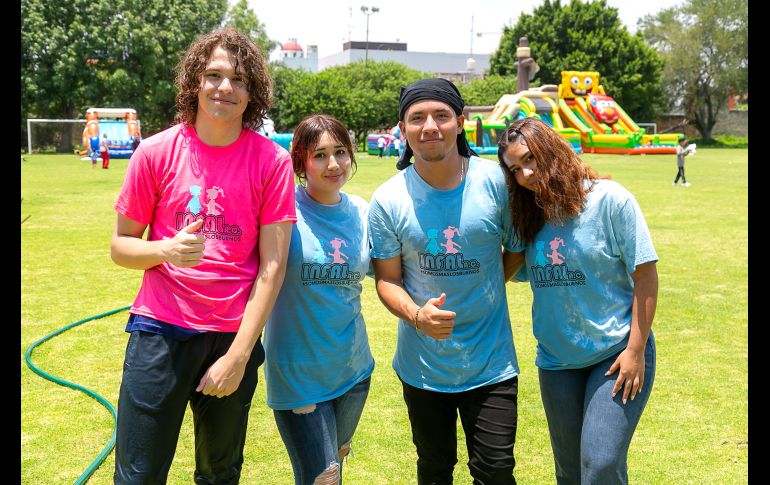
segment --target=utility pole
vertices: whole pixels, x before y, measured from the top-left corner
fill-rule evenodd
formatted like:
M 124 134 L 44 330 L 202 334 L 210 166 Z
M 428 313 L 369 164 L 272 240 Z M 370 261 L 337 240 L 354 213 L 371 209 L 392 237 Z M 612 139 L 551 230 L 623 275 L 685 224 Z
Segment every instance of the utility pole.
M 366 15 L 367 20 L 366 25 L 366 34 L 365 57 L 365 64 L 368 63 L 368 52 L 369 30 L 369 16 L 379 11 L 378 7 L 373 6 L 370 8 L 365 6 L 361 6 L 360 8 L 362 12 Z

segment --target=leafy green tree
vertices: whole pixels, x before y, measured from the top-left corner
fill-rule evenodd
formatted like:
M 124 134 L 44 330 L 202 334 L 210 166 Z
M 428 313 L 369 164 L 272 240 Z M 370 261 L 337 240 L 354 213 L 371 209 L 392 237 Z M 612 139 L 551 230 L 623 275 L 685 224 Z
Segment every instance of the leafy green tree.
M 513 27 L 505 27 L 499 47 L 490 59 L 490 73 L 501 75 L 515 75 L 516 51 L 520 37 L 527 37 L 532 56 L 541 68 L 536 78 L 543 84 L 560 84 L 562 70 L 597 71 L 601 74 L 600 81 L 608 95 L 612 96 L 636 121 L 652 120 L 662 108 L 660 78 L 663 62 L 655 50 L 645 42 L 640 33 L 632 36 L 619 20 L 617 9 L 608 6 L 605 0 L 586 2 L 575 0 L 563 6 L 559 0 L 545 0 L 542 5 L 535 8 L 532 14 L 521 14 Z
M 293 129 L 305 115 L 316 113 L 324 113 L 334 115 L 355 133 L 357 141 L 362 142 L 368 131 L 389 129 L 398 123 L 398 104 L 400 88 L 427 75 L 392 61 L 380 62 L 369 61 L 331 67 L 316 73 L 312 73 L 279 65 L 272 67 L 276 86 L 275 101 L 271 114 L 278 131 Z
M 97 96 L 98 89 L 94 80 L 95 67 L 88 61 L 105 50 L 105 40 L 89 27 L 89 2 L 84 0 L 74 0 L 70 2 L 49 2 L 37 0 L 23 0 L 21 4 L 21 48 L 22 53 L 21 78 L 22 88 L 21 97 L 23 118 L 37 117 L 56 118 L 73 118 L 80 114 L 81 109 Z M 26 121 L 22 119 L 22 146 L 26 146 Z M 68 141 L 59 149 L 66 149 L 72 132 L 62 138 Z
M 281 132 L 289 132 L 293 130 L 304 116 L 309 113 L 309 108 L 313 106 L 316 86 L 314 81 L 313 74 L 305 70 L 291 68 L 280 63 L 271 65 L 274 82 L 274 97 L 273 106 L 270 112 L 270 116 L 273 120 L 276 131 Z
M 339 91 L 350 93 L 342 107 L 347 125 L 356 133 L 358 141 L 364 140 L 367 132 L 373 130 L 387 130 L 398 124 L 398 113 L 400 88 L 429 75 L 392 61 L 376 62 L 372 61 L 364 62 L 359 61 L 345 66 L 336 66 L 320 72 L 319 76 L 322 86 L 326 84 L 325 80 L 336 77 L 340 78 Z M 334 91 L 328 91 L 329 104 L 334 105 Z
M 486 106 L 495 105 L 503 95 L 516 93 L 516 75 L 503 76 L 497 75 L 489 75 L 482 79 L 475 79 L 464 85 L 458 86 L 466 106 Z M 536 83 L 531 83 L 529 86 L 534 87 Z
M 22 56 L 21 74 L 22 88 L 22 117 L 73 118 L 82 117 L 87 108 L 97 106 L 118 107 L 132 107 L 137 110 L 145 136 L 164 128 L 172 122 L 174 114 L 174 68 L 182 51 L 187 48 L 194 38 L 221 25 L 227 8 L 227 0 L 145 0 L 130 2 L 123 0 L 71 0 L 67 2 L 53 2 L 45 0 L 21 0 L 21 28 Z M 71 147 L 62 146 L 62 151 L 70 151 Z M 27 137 L 23 128 L 22 141 Z M 64 136 L 65 143 L 71 138 Z
M 280 43 L 269 38 L 265 30 L 265 26 L 259 20 L 255 13 L 248 5 L 248 0 L 240 0 L 229 8 L 225 21 L 225 25 L 233 27 L 248 35 L 259 47 L 260 45 L 267 58 L 271 51 L 280 46 Z
M 649 15 L 640 20 L 640 30 L 647 40 L 657 48 L 666 62 L 662 75 L 663 83 L 671 103 L 681 105 L 687 117 L 705 140 L 712 140 L 712 130 L 721 112 L 726 110 L 728 97 L 732 94 L 742 94 L 748 92 L 748 0 L 688 0 L 680 6 L 665 9 L 654 15 Z
M 311 102 L 308 97 L 312 75 L 307 70 L 291 68 L 282 63 L 270 63 L 271 74 L 274 81 L 273 104 L 269 114 L 274 123 L 275 130 L 279 132 L 290 132 L 299 122 L 306 106 Z

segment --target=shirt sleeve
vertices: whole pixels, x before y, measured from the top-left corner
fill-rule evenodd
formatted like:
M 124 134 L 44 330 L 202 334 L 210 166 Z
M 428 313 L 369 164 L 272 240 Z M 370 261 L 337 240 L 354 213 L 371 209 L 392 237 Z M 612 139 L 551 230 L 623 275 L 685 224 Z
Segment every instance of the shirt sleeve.
M 521 239 L 518 231 L 514 225 L 510 221 L 507 227 L 504 226 L 504 231 L 503 245 L 506 250 L 510 252 L 521 252 L 526 250 L 526 243 Z M 506 210 L 509 220 L 512 218 L 509 210 Z M 508 207 L 506 203 L 506 208 Z
M 528 282 L 529 279 L 526 260 L 524 263 L 518 271 L 518 272 L 513 275 L 511 279 L 512 281 L 521 282 Z
M 114 207 L 117 212 L 139 223 L 147 225 L 152 222 L 154 211 L 158 201 L 157 178 L 153 172 L 152 165 L 149 158 L 140 145 L 131 157 L 129 163 L 122 188 Z
M 274 169 L 269 175 L 263 185 L 263 201 L 258 222 L 260 226 L 269 224 L 290 221 L 295 223 L 297 219 L 296 214 L 294 188 L 294 175 L 290 156 L 286 154 L 278 159 Z
M 646 221 L 636 200 L 631 194 L 627 193 L 626 197 L 611 211 L 613 234 L 617 250 L 629 273 L 633 272 L 637 266 L 644 263 L 658 260 Z
M 511 252 L 519 252 L 524 250 L 524 248 L 517 249 L 517 235 L 514 227 L 512 223 L 512 215 L 507 200 L 504 200 L 504 204 L 502 206 L 502 236 L 503 234 L 502 243 L 504 248 Z
M 501 181 L 499 182 L 500 188 L 497 192 L 500 194 L 499 207 L 501 208 L 502 236 L 502 245 L 507 251 L 514 252 L 520 252 L 525 250 L 525 245 L 520 241 L 517 231 L 512 222 L 512 214 L 508 197 L 509 193 L 508 188 L 505 182 L 505 177 L 502 173 L 502 168 L 500 168 Z
M 375 194 L 370 203 L 368 218 L 369 230 L 370 254 L 370 258 L 386 259 L 401 255 L 401 245 L 396 234 L 391 217 L 384 209 Z

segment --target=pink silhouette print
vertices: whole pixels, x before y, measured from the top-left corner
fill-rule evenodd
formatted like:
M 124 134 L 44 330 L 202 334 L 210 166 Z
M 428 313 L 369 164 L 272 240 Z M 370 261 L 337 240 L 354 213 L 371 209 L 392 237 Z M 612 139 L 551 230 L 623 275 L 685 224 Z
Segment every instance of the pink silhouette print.
M 555 237 L 552 241 L 548 242 L 551 249 L 551 253 L 546 255 L 547 257 L 551 259 L 551 264 L 553 265 L 560 264 L 564 262 L 562 258 L 566 257 L 564 255 L 558 252 L 558 246 L 565 246 L 564 240 L 559 237 Z
M 223 210 L 223 207 L 214 201 L 220 193 L 224 199 L 224 190 L 217 186 L 213 186 L 213 187 L 206 190 L 207 198 L 208 196 L 207 209 L 207 214 L 216 216 L 221 214 L 220 210 Z
M 330 243 L 334 249 L 334 253 L 326 253 L 333 257 L 333 263 L 345 263 L 345 260 L 341 258 L 348 259 L 348 256 L 341 252 L 340 249 L 343 245 L 346 247 L 348 246 L 345 241 L 339 238 L 336 238 L 332 240 L 331 239 Z
M 449 226 L 442 231 L 443 234 L 446 239 L 446 243 L 440 243 L 441 246 L 445 247 L 445 254 L 454 254 L 458 253 L 458 248 L 462 250 L 462 246 L 455 242 L 453 240 L 454 235 L 461 236 L 459 229 L 453 226 Z

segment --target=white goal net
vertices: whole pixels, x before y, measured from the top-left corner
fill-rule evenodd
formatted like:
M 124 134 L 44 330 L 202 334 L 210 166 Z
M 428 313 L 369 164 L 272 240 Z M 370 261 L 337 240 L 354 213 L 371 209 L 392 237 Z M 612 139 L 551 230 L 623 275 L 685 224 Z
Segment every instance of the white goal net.
M 33 150 L 38 152 L 51 151 L 65 151 L 71 153 L 81 151 L 88 148 L 82 146 L 83 131 L 87 120 L 83 119 L 27 119 L 27 151 L 31 154 Z

